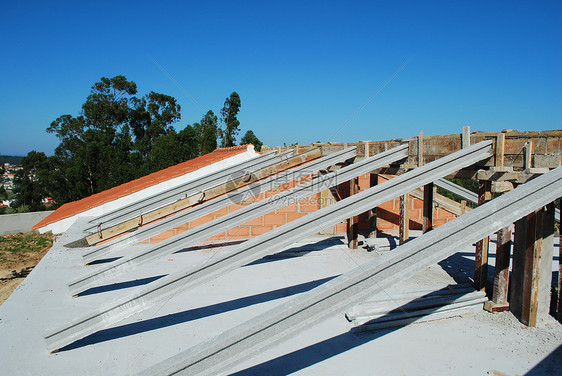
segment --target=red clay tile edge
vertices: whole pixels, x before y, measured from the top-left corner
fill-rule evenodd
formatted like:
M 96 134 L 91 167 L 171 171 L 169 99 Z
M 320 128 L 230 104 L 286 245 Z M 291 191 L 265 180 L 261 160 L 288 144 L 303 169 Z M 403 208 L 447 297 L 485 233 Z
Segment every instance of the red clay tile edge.
M 70 202 L 63 205 L 31 228 L 35 230 L 86 211 L 90 209 L 137 192 L 149 187 L 196 170 L 244 152 L 248 150 L 249 144 L 222 148 L 217 148 L 212 152 L 167 168 L 101 192 L 76 201 Z

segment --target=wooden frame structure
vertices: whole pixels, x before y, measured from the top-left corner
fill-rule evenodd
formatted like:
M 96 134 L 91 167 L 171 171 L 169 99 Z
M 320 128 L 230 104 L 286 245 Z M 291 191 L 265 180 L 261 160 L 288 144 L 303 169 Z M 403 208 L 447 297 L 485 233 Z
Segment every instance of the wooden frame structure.
M 368 141 L 341 144 L 337 143 L 298 145 L 299 152 L 320 146 L 325 153 L 348 146 L 356 146 L 358 157 L 371 155 L 387 149 L 398 143 L 408 141 L 410 146 L 408 160 L 400 166 L 390 166 L 372 172 L 373 177 L 379 174 L 394 176 L 486 139 L 493 140 L 494 156 L 484 162 L 456 172 L 448 177 L 478 180 L 478 205 L 482 205 L 491 200 L 493 196 L 505 193 L 530 180 L 562 165 L 562 130 L 525 132 L 506 130 L 499 132 L 470 132 L 470 127 L 465 126 L 460 134 L 432 136 L 424 137 L 422 131 L 414 138 L 385 141 Z M 544 241 L 553 231 L 553 222 L 550 218 L 554 211 L 554 206 L 538 212 L 536 217 L 523 218 L 515 228 L 514 254 L 523 249 L 528 261 L 520 266 L 514 261 L 510 287 L 510 268 L 512 225 L 498 231 L 497 239 L 495 272 L 492 281 L 488 277 L 488 265 L 489 237 L 485 237 L 476 243 L 474 282 L 476 290 L 486 291 L 491 299 L 484 307 L 492 313 L 510 309 L 526 324 L 532 326 L 536 324 L 536 313 L 548 314 L 548 305 L 537 298 L 539 292 L 548 288 L 545 281 L 539 286 L 537 277 L 540 267 L 534 259 L 543 252 L 543 257 L 549 257 L 551 250 L 544 251 Z M 432 230 L 433 205 L 436 199 L 432 182 L 423 188 L 423 232 Z M 400 197 L 399 228 L 399 244 L 403 244 L 409 240 L 409 208 L 407 204 L 409 193 Z M 562 263 L 560 263 L 557 304 L 557 315 L 562 321 Z M 352 229 L 356 227 L 356 218 L 348 220 L 348 237 L 352 249 L 356 243 L 357 234 Z M 526 234 L 528 225 L 534 229 L 536 235 Z M 517 304 L 510 308 L 508 293 Z M 289 150 L 294 147 L 277 147 L 278 152 Z M 459 212 L 464 213 L 467 209 L 465 201 Z M 373 218 L 374 209 L 368 214 L 368 218 Z M 549 214 L 547 220 L 543 220 L 544 212 Z M 263 150 L 271 150 L 265 146 Z

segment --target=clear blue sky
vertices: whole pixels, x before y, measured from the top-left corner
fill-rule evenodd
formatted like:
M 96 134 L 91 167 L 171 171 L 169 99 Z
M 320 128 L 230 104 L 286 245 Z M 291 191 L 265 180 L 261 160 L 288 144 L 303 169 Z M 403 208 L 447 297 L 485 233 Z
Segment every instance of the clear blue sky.
M 76 1 L 4 2 L 0 9 L 0 154 L 24 155 L 32 149 L 52 154 L 59 141 L 44 130 L 61 114 L 77 115 L 93 84 L 102 76 L 111 77 L 121 74 L 136 82 L 141 95 L 153 90 L 177 97 L 182 107 L 182 120 L 174 126 L 179 129 L 200 120 L 208 109 L 218 113 L 228 95 L 235 90 L 241 95 L 241 135 L 250 128 L 267 145 L 337 141 L 381 140 L 414 136 L 422 129 L 425 135 L 459 133 L 464 124 L 481 131 L 562 129 L 562 2 L 414 1 L 368 2 L 289 1 L 275 2 L 202 2 L 137 1 L 124 3 L 98 1 L 88 6 Z M 340 133 L 332 134 L 345 123 Z

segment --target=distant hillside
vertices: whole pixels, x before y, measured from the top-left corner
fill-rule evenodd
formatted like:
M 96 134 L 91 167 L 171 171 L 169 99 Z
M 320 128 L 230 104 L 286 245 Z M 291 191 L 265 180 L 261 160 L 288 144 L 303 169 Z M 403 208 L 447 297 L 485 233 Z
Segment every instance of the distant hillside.
M 24 156 L 14 156 L 0 155 L 0 164 L 8 163 L 16 165 L 21 165 L 21 161 L 23 157 Z

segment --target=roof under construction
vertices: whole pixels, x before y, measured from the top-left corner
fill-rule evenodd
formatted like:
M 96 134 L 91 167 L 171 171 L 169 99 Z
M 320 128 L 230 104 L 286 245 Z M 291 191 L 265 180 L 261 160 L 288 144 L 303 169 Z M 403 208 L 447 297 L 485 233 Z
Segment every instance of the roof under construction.
M 7 374 L 236 374 L 240 375 L 331 374 L 457 374 L 547 374 L 562 367 L 562 325 L 549 315 L 550 289 L 557 281 L 559 237 L 554 236 L 555 209 L 552 203 L 562 196 L 562 174 L 559 132 L 542 136 L 504 132 L 492 135 L 472 134 L 466 129 L 451 142 L 435 139 L 452 149 L 441 151 L 421 136 L 379 144 L 311 145 L 256 154 L 246 146 L 216 151 L 193 162 L 156 173 L 158 183 L 192 173 L 244 152 L 246 156 L 184 179 L 177 183 L 102 212 L 88 212 L 98 203 L 112 203 L 125 192 L 139 192 L 155 182 L 154 177 L 61 207 L 50 223 L 75 215 L 74 222 L 57 239 L 54 246 L 0 309 L 0 372 Z M 479 197 L 442 178 L 462 175 L 479 179 L 481 190 Z M 451 203 L 433 191 L 434 184 L 478 205 L 471 210 L 465 204 Z M 377 231 L 377 219 L 397 222 L 399 234 Z M 536 137 L 546 137 L 544 154 L 532 146 Z M 424 215 L 418 231 L 410 220 L 416 210 Z M 400 210 L 385 205 L 398 199 Z M 451 220 L 437 218 L 446 210 Z M 522 158 L 509 156 L 519 148 Z M 491 191 L 504 194 L 491 200 Z

